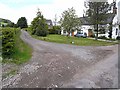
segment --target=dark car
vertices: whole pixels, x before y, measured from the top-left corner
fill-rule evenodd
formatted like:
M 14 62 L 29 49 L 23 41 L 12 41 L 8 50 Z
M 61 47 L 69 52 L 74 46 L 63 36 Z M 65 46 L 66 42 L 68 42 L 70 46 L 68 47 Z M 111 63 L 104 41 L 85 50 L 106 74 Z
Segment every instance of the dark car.
M 86 38 L 87 36 L 87 34 L 85 32 L 83 33 L 78 32 L 75 36 L 77 37 L 81 37 Z

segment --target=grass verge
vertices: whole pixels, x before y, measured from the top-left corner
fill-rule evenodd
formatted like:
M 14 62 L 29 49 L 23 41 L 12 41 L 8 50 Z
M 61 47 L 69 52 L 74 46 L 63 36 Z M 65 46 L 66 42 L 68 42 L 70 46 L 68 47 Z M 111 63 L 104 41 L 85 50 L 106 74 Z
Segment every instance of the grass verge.
M 12 71 L 5 73 L 3 76 L 2 74 L 2 79 L 6 78 L 13 75 L 16 75 L 17 71 L 18 70 L 13 69 L 15 70 L 10 70 Z
M 109 42 L 96 40 L 87 38 L 80 38 L 74 37 L 70 37 L 59 35 L 49 35 L 46 37 L 41 37 L 34 35 L 32 35 L 32 37 L 40 40 L 51 42 L 62 43 L 67 44 L 71 44 L 81 46 L 104 46 L 118 44 L 118 42 Z
M 31 58 L 32 54 L 32 48 L 26 43 L 21 40 L 20 37 L 21 32 L 19 31 L 18 31 L 15 37 L 15 45 L 14 52 L 15 52 L 13 56 L 13 58 L 8 60 L 9 59 L 3 60 L 1 61 L 4 63 L 14 63 L 18 65 L 22 64 L 26 62 Z

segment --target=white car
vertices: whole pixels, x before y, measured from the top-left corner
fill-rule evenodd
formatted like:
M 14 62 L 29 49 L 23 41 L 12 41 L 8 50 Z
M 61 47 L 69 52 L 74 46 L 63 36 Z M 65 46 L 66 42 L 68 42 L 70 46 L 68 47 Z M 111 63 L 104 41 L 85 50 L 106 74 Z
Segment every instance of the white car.
M 74 36 L 79 37 L 81 37 L 86 38 L 87 36 L 87 35 L 84 31 L 83 33 L 79 32 Z

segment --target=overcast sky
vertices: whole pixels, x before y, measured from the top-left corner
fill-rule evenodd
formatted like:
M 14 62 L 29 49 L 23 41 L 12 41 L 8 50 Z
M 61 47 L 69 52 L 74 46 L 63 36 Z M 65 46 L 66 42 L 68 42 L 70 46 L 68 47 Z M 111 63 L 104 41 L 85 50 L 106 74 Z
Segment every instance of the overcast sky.
M 3 18 L 8 19 L 14 22 L 15 24 L 19 18 L 22 17 L 26 17 L 28 21 L 28 24 L 30 24 L 34 17 L 36 17 L 37 8 L 39 8 L 42 13 L 46 19 L 51 19 L 53 22 L 55 15 L 56 14 L 58 18 L 60 17 L 62 12 L 67 9 L 72 7 L 76 10 L 76 14 L 79 16 L 82 16 L 83 15 L 84 3 L 85 0 L 0 0 L 0 18 Z M 110 4 L 113 0 L 108 0 Z M 117 2 L 120 1 L 120 0 L 117 0 Z

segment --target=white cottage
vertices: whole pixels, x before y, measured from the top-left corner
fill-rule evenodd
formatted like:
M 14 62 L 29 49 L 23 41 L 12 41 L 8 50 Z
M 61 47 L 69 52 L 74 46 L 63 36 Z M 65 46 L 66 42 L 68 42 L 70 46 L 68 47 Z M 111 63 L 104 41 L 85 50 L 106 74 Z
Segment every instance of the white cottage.
M 92 35 L 93 25 L 91 25 L 88 21 L 88 17 L 81 17 L 77 19 L 80 19 L 82 24 L 79 28 L 79 30 L 75 30 L 74 32 L 70 33 L 70 36 L 73 36 L 77 34 L 77 32 L 82 32 L 87 34 L 87 36 L 91 36 Z M 61 29 L 61 35 L 68 35 L 68 32 L 62 28 Z
M 119 26 L 117 22 L 118 22 L 118 15 L 116 6 L 116 2 L 114 0 L 112 4 L 111 2 L 111 9 L 112 7 L 111 11 L 107 14 L 107 19 L 102 22 L 103 23 L 99 25 L 99 30 L 102 29 L 104 29 L 105 32 L 101 32 L 103 33 L 100 32 L 104 30 L 99 31 L 98 37 L 99 36 L 104 36 L 108 38 L 109 38 L 109 30 L 110 32 L 109 27 L 112 23 L 112 38 L 115 39 L 120 35 L 120 31 Z M 69 34 L 72 35 L 72 36 L 76 34 L 77 34 L 77 32 L 81 31 L 86 33 L 88 37 L 90 37 L 94 35 L 95 35 L 94 29 L 94 25 L 90 22 L 90 18 L 86 16 L 78 18 L 81 20 L 82 25 L 81 25 L 79 30 L 76 30 L 72 33 Z M 69 33 L 67 31 L 63 30 L 63 29 L 62 27 L 61 33 L 62 35 L 66 35 Z M 118 11 L 120 11 L 120 8 L 118 8 Z M 119 3 L 120 5 L 120 2 Z M 120 15 L 120 12 L 119 13 Z

